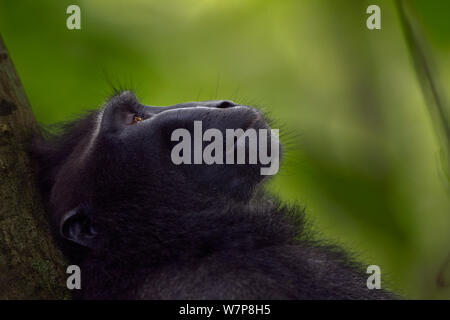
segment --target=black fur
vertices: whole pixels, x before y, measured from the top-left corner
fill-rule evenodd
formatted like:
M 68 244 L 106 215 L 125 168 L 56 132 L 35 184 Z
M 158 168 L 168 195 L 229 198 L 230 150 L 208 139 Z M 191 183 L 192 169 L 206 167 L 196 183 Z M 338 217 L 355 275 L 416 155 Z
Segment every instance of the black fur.
M 38 160 L 40 184 L 56 239 L 71 263 L 80 265 L 82 272 L 82 290 L 75 290 L 77 298 L 90 299 L 326 299 L 389 299 L 393 295 L 383 290 L 368 290 L 366 284 L 367 274 L 341 251 L 336 248 L 315 242 L 304 228 L 303 211 L 295 207 L 284 206 L 261 190 L 258 166 L 242 165 L 174 165 L 170 160 L 170 132 L 178 127 L 191 128 L 193 120 L 202 120 L 204 125 L 221 129 L 243 127 L 268 128 L 262 116 L 251 108 L 235 108 L 231 101 L 218 101 L 181 104 L 166 108 L 141 106 L 132 93 L 126 91 L 113 96 L 102 109 L 66 126 L 64 133 L 35 144 L 35 156 Z M 152 121 L 130 124 L 134 114 L 146 119 L 155 117 Z M 210 107 L 164 113 L 170 109 L 182 109 L 197 106 Z

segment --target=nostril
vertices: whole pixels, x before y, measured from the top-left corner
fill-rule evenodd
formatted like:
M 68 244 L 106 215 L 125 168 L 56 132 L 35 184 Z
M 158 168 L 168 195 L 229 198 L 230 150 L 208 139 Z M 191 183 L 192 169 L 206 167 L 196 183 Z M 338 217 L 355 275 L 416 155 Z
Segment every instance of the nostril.
M 227 100 L 221 100 L 223 101 L 218 101 L 217 105 L 215 106 L 218 108 L 230 108 L 236 106 L 236 104 L 231 101 Z

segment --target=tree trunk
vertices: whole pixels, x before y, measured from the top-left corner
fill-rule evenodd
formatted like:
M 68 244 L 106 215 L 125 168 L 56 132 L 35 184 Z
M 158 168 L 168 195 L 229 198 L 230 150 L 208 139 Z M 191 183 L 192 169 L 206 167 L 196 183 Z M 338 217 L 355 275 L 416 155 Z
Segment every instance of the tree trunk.
M 68 298 L 68 291 L 66 287 L 65 263 L 59 251 L 54 244 L 51 237 L 33 170 L 33 164 L 27 151 L 31 138 L 40 134 L 40 130 L 0 35 L 0 299 L 51 299 Z

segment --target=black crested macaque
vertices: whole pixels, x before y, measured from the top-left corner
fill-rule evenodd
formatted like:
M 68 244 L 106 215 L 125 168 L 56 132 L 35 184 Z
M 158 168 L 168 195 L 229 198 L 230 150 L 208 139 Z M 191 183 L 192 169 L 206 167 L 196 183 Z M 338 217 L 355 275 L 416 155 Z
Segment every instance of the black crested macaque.
M 73 290 L 75 298 L 82 299 L 392 299 L 394 295 L 382 289 L 368 290 L 366 283 L 369 274 L 338 248 L 320 243 L 310 237 L 304 227 L 304 215 L 302 209 L 281 204 L 261 190 L 264 175 L 260 174 L 260 164 L 174 164 L 171 158 L 171 151 L 176 142 L 171 140 L 171 134 L 177 127 L 192 131 L 196 120 L 202 121 L 203 130 L 214 127 L 224 133 L 226 128 L 259 129 L 269 128 L 261 113 L 254 108 L 237 105 L 228 100 L 183 103 L 167 107 L 142 106 L 131 91 L 123 91 L 114 95 L 99 109 L 79 120 L 66 125 L 63 133 L 35 142 L 34 157 L 38 160 L 39 182 L 46 205 L 55 238 L 70 263 L 79 265 L 82 273 L 82 290 Z

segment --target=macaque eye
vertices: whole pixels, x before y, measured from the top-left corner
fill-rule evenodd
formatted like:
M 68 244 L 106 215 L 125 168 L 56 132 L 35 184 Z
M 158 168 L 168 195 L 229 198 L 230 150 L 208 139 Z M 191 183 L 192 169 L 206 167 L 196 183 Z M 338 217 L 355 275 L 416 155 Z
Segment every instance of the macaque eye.
M 131 124 L 135 124 L 139 122 L 142 122 L 143 120 L 144 119 L 138 116 L 139 115 L 134 115 L 132 120 Z

